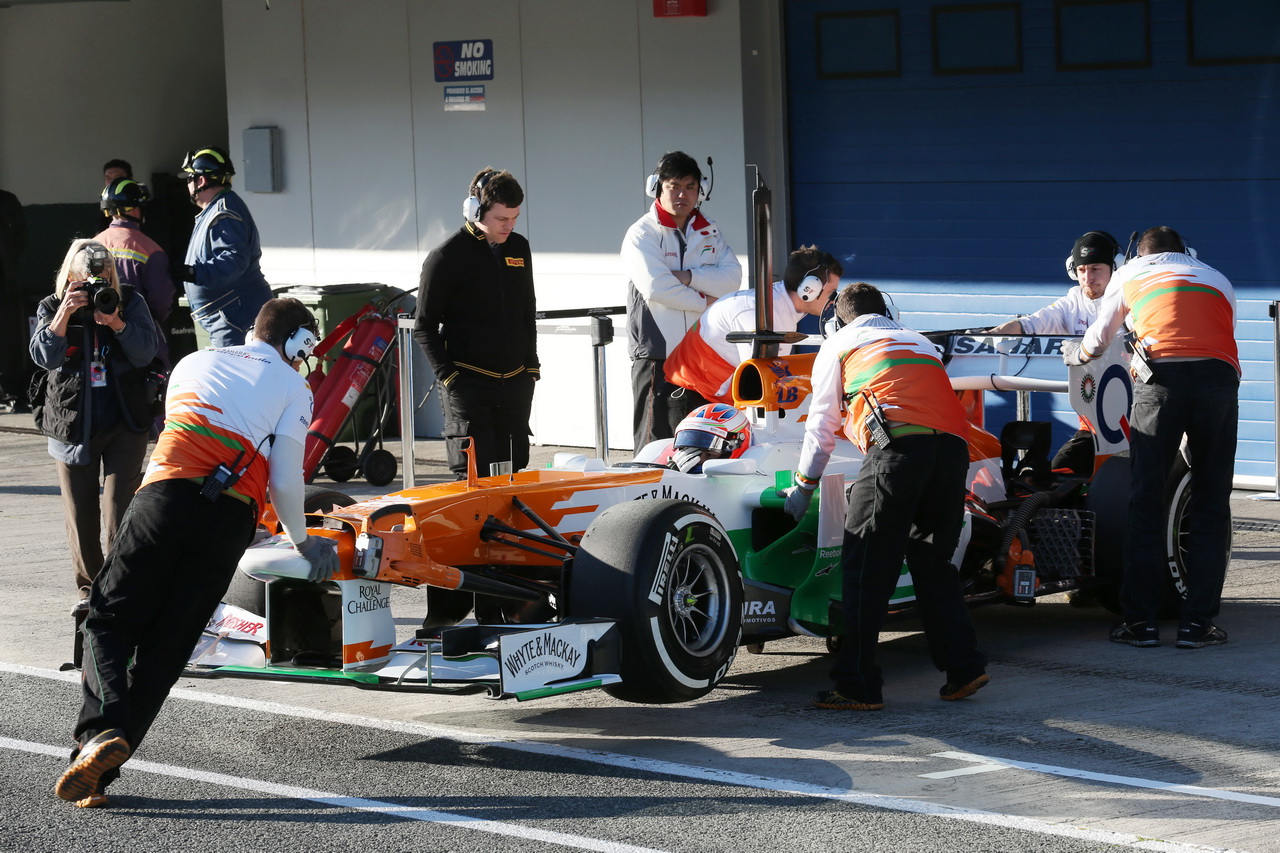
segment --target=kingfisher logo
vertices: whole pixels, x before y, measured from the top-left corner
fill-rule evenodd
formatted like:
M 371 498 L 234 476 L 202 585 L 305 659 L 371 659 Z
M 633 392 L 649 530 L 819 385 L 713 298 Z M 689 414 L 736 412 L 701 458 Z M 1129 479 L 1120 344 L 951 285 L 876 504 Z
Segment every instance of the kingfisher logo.
M 525 267 L 525 259 L 516 257 L 506 257 L 506 263 L 508 267 L 517 267 L 521 268 Z

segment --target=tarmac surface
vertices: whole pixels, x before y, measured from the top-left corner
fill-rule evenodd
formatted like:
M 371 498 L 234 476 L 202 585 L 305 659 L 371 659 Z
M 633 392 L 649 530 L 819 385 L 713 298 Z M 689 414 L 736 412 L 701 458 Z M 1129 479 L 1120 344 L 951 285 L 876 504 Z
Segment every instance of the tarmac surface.
M 75 674 L 56 672 L 71 653 L 69 608 L 74 596 L 54 466 L 28 415 L 0 414 L 0 826 L 0 850 L 236 849 L 443 849 L 480 852 L 501 844 L 511 849 L 825 851 L 851 845 L 875 850 L 932 851 L 1221 850 L 1280 851 L 1275 822 L 1280 812 L 1280 503 L 1234 495 L 1235 543 L 1221 620 L 1233 641 L 1205 650 L 1133 649 L 1104 641 L 1111 614 L 1069 607 L 1060 595 L 1042 599 L 1035 608 L 989 607 L 973 611 L 981 641 L 991 660 L 992 685 L 964 703 L 937 702 L 938 674 L 929 667 L 922 637 L 909 623 L 882 637 L 882 662 L 890 678 L 885 712 L 841 715 L 808 707 L 829 666 L 821 642 L 800 637 L 769 644 L 765 654 L 740 654 L 720 688 L 697 702 L 668 706 L 630 705 L 596 691 L 526 703 L 357 691 L 270 682 L 182 679 L 141 753 L 112 791 L 114 807 L 97 813 L 71 809 L 48 792 L 65 755 L 78 696 Z M 439 440 L 415 441 L 418 484 L 449 478 Z M 392 610 L 399 630 L 411 630 L 425 609 L 422 591 L 396 588 Z M 361 498 L 394 491 L 401 481 L 377 488 L 357 478 L 334 487 Z M 573 448 L 535 447 L 532 465 L 546 465 L 558 450 Z M 399 439 L 385 446 L 400 460 Z

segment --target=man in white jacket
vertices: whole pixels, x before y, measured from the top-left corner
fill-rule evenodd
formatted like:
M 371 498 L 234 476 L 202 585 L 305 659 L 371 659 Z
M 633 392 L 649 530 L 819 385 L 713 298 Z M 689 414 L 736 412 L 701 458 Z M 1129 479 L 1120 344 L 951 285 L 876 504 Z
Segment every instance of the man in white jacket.
M 677 150 L 663 155 L 645 187 L 655 201 L 649 211 L 630 227 L 621 246 L 621 261 L 629 280 L 627 318 L 634 401 L 634 442 L 636 451 L 653 440 L 672 437 L 676 426 L 690 411 L 707 402 L 699 395 L 673 385 L 664 378 L 664 360 L 715 299 L 741 287 L 742 267 L 715 224 L 703 216 L 698 205 L 708 189 L 696 160 Z

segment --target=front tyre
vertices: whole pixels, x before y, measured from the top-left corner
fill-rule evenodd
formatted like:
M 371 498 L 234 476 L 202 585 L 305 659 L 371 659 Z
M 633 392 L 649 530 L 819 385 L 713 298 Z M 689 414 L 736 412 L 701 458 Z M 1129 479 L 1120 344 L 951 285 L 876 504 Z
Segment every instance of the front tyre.
M 741 637 L 742 585 L 737 559 L 726 533 L 713 515 L 689 502 L 672 500 L 641 500 L 613 506 L 600 514 L 585 532 L 573 563 L 569 587 L 569 605 L 572 618 L 604 617 L 614 620 L 619 634 L 621 683 L 605 688 L 612 696 L 628 701 L 654 704 L 688 701 L 704 696 L 723 678 L 734 658 Z

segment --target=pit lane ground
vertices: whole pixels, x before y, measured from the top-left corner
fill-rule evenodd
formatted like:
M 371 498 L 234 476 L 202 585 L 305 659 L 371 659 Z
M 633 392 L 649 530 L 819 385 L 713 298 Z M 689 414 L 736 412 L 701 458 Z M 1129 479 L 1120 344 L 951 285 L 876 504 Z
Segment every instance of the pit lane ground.
M 810 692 L 824 684 L 827 663 L 818 641 L 795 639 L 767 646 L 764 655 L 740 654 L 723 687 L 697 703 L 662 707 L 627 705 L 595 692 L 523 704 L 242 681 L 182 681 L 135 762 L 112 790 L 118 805 L 107 812 L 81 812 L 51 797 L 50 786 L 63 761 L 76 706 L 75 678 L 55 673 L 70 652 L 70 605 L 74 601 L 53 464 L 21 415 L 0 415 L 0 832 L 0 849 L 47 850 L 168 849 L 493 849 L 831 850 L 854 844 L 869 850 L 1066 850 L 1222 848 L 1280 852 L 1272 827 L 1280 813 L 1280 662 L 1275 619 L 1280 610 L 1280 504 L 1233 500 L 1237 532 L 1221 622 L 1232 634 L 1230 645 L 1202 650 L 1134 649 L 1105 642 L 1109 613 L 1069 608 L 1059 596 L 1031 608 L 989 607 L 975 611 L 980 637 L 991 658 L 992 685 L 968 702 L 941 704 L 920 636 L 906 622 L 884 638 L 887 710 L 868 714 L 826 712 L 808 707 Z M 421 618 L 424 594 L 399 588 L 392 599 L 398 626 L 407 634 Z M 420 480 L 444 473 L 438 442 L 418 442 Z M 354 481 L 339 488 L 361 496 L 383 492 Z

